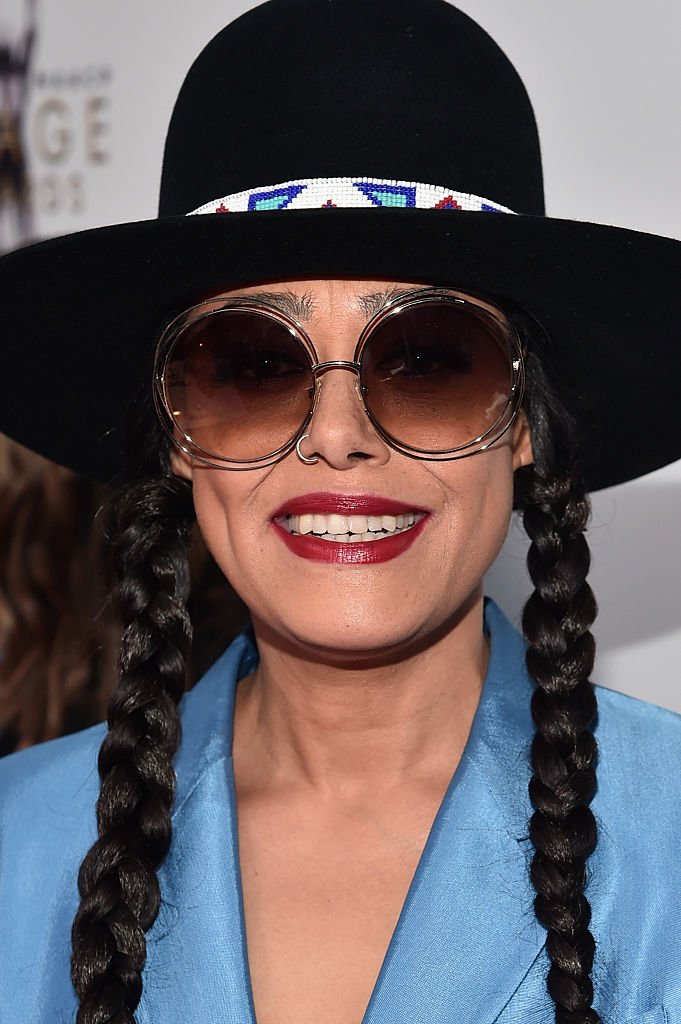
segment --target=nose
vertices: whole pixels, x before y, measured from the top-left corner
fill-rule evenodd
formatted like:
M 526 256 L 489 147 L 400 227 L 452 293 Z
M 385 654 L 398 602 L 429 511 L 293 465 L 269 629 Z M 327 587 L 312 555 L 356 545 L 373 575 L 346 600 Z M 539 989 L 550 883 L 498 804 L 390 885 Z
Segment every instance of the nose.
M 335 362 L 320 364 L 316 370 L 316 393 L 314 410 L 304 447 L 306 456 L 315 457 L 336 469 L 342 470 L 351 468 L 359 462 L 371 461 L 376 465 L 383 465 L 390 456 L 390 449 L 377 432 L 366 413 L 361 396 L 358 369 L 355 363 Z

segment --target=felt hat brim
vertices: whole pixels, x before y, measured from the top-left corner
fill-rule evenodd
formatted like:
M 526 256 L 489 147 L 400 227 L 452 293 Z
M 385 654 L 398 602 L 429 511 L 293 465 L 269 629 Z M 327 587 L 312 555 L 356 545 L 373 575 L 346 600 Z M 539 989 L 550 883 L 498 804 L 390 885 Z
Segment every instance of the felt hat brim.
M 643 475 L 681 457 L 681 242 L 614 227 L 541 217 L 437 210 L 347 210 L 260 211 L 166 218 L 102 228 L 41 242 L 0 259 L 0 297 L 4 322 L 0 384 L 0 429 L 21 443 L 90 477 L 108 481 L 121 473 L 124 457 L 123 423 L 145 380 L 151 381 L 152 356 L 160 332 L 173 315 L 213 292 L 259 283 L 308 278 L 370 278 L 453 286 L 519 305 L 539 321 L 548 335 L 550 350 L 543 353 L 555 373 L 564 403 L 579 422 L 588 488 L 595 490 Z

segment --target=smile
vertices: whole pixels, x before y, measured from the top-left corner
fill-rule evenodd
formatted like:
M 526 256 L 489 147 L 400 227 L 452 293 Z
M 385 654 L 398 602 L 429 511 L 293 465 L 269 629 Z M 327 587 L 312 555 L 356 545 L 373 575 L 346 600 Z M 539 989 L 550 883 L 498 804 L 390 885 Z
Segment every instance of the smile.
M 346 516 L 337 514 L 323 515 L 316 513 L 309 513 L 285 516 L 280 522 L 282 527 L 294 536 L 306 536 L 311 535 L 330 542 L 355 544 L 376 542 L 408 531 L 424 518 L 424 513 L 409 511 L 397 515 L 367 516 L 360 515 Z
M 391 561 L 407 551 L 416 541 L 431 519 L 429 512 L 386 497 L 371 495 L 342 495 L 327 493 L 312 493 L 290 500 L 276 510 L 270 523 L 275 533 L 293 555 L 311 561 L 349 565 L 370 565 Z

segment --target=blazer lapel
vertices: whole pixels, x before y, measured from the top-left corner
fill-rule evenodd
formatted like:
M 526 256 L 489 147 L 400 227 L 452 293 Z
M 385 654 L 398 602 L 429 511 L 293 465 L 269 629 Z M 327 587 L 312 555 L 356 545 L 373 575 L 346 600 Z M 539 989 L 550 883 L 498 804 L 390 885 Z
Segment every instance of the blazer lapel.
M 235 796 L 231 755 L 234 697 L 237 679 L 252 671 L 258 659 L 252 639 L 242 635 L 183 701 L 183 741 L 175 763 L 178 779 L 178 791 L 173 820 L 173 839 L 168 857 L 159 871 L 163 908 L 148 935 L 148 954 L 143 977 L 143 994 L 136 1016 L 139 1024 L 187 1024 L 194 1021 L 218 1021 L 222 1024 L 256 1024 L 247 961 L 239 864 Z
M 527 791 L 530 774 L 528 750 L 533 728 L 529 708 L 531 688 L 524 666 L 524 645 L 519 635 L 495 605 L 487 601 L 485 621 L 491 636 L 491 661 L 467 746 L 436 818 L 381 969 L 363 1024 L 451 1024 L 452 1020 L 487 1024 L 496 1021 L 544 948 L 545 933 L 534 916 L 529 869 L 531 846 L 528 836 L 528 820 L 532 810 Z

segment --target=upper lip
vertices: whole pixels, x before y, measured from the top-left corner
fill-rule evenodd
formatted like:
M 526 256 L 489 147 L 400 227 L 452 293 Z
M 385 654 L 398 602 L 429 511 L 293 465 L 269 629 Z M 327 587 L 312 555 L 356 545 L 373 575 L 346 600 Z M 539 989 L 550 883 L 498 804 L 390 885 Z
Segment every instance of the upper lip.
M 309 513 L 316 513 L 322 515 L 353 515 L 357 514 L 374 515 L 396 515 L 406 512 L 421 512 L 426 513 L 430 510 L 413 503 L 372 494 L 336 494 L 328 492 L 313 492 L 288 499 L 273 514 L 272 519 L 282 518 L 288 515 L 299 515 Z

